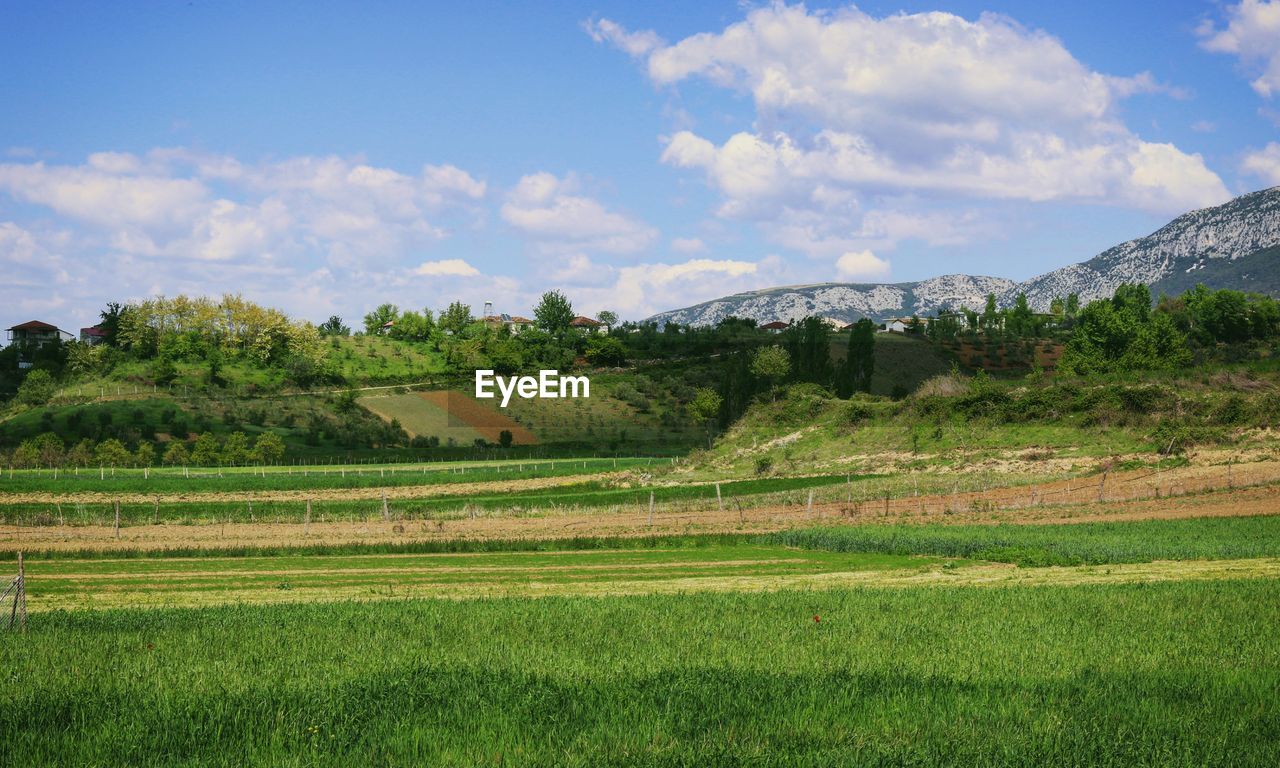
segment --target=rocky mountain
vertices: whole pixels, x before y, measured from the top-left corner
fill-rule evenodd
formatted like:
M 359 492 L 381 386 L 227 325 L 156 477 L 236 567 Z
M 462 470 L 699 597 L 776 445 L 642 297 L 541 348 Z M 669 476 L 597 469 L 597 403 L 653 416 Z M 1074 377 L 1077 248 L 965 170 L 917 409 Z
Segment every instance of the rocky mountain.
M 1018 292 L 1026 292 L 1033 307 L 1045 310 L 1054 297 L 1076 292 L 1083 302 L 1113 294 L 1116 287 L 1125 283 L 1146 283 L 1157 295 L 1162 289 L 1172 294 L 1203 281 L 1208 287 L 1247 290 L 1262 290 L 1250 277 L 1249 271 L 1233 263 L 1280 244 L 1280 186 L 1238 197 L 1225 204 L 1184 214 L 1150 235 L 1117 245 L 1087 261 L 1044 274 L 1012 288 L 999 297 L 1002 304 L 1012 303 Z
M 761 323 L 796 320 L 812 314 L 848 323 L 865 316 L 880 319 L 897 316 L 926 315 L 942 309 L 969 306 L 981 307 L 988 293 L 1000 295 L 1017 285 L 1013 281 L 1001 278 L 963 275 L 948 275 L 917 282 L 886 284 L 830 283 L 781 287 L 743 293 L 656 315 L 650 319 L 661 324 L 669 322 L 692 325 L 711 325 L 728 316 L 754 319 Z
M 1201 282 L 1211 287 L 1267 292 L 1280 295 L 1280 186 L 1240 196 L 1225 204 L 1184 214 L 1150 235 L 1117 245 L 1089 260 L 1050 272 L 1022 283 L 995 277 L 948 275 L 910 283 L 829 283 L 781 287 L 742 293 L 655 315 L 649 320 L 706 326 L 732 315 L 762 322 L 789 321 L 813 314 L 847 322 L 866 316 L 878 320 L 894 316 L 927 315 L 942 309 L 981 308 L 988 293 L 995 293 L 1001 306 L 1010 306 L 1020 292 L 1026 292 L 1033 307 L 1045 311 L 1054 297 L 1077 293 L 1083 302 L 1112 294 L 1122 283 L 1142 282 L 1152 286 L 1153 294 L 1178 293 Z

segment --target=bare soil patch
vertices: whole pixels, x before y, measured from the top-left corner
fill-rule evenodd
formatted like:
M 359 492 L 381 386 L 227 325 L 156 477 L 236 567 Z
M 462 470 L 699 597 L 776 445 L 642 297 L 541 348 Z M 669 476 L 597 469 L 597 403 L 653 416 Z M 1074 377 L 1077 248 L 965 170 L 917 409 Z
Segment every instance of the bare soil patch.
M 489 442 L 499 443 L 502 430 L 511 432 L 514 444 L 523 445 L 537 444 L 538 440 L 534 434 L 506 415 L 493 408 L 484 406 L 463 392 L 450 390 L 418 393 L 419 397 L 443 409 L 448 413 L 451 420 L 456 419 L 478 432 Z

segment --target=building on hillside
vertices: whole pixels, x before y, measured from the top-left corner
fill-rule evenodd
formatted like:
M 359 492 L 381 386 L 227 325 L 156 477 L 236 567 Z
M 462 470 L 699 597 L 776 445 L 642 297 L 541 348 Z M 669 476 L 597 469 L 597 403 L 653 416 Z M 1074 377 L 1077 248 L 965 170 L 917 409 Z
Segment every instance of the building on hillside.
M 605 333 L 609 330 L 605 324 L 591 318 L 583 316 L 576 316 L 570 322 L 570 326 L 588 333 Z
M 506 314 L 506 313 L 496 315 L 490 314 L 483 317 L 482 321 L 486 326 L 494 329 L 507 328 L 512 335 L 517 335 L 521 332 L 533 328 L 533 321 L 525 317 Z
M 378 332 L 380 336 L 388 333 L 395 325 L 394 321 L 388 321 L 382 324 Z
M 779 321 L 773 321 L 759 326 L 761 330 L 775 334 L 780 333 L 790 327 L 790 324 Z
M 885 332 L 906 333 L 912 326 L 913 322 L 913 318 L 907 317 L 900 317 L 896 318 L 890 318 L 880 325 L 879 332 Z
M 107 331 L 100 326 L 89 327 L 81 328 L 79 334 L 79 342 L 92 346 L 100 344 L 105 342 L 107 338 Z
M 7 330 L 9 344 L 41 347 L 53 343 L 73 340 L 73 335 L 54 326 L 40 321 L 33 320 L 12 327 Z

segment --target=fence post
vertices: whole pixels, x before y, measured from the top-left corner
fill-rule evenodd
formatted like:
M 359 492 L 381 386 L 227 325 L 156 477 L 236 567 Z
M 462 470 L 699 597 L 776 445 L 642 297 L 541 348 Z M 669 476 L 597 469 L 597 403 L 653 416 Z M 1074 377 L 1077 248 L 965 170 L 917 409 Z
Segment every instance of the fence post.
M 651 489 L 649 499 L 648 524 L 651 528 L 653 524 L 654 506 L 655 501 L 654 496 L 654 492 Z
M 1109 472 L 1104 471 L 1099 487 L 1098 501 L 1101 502 L 1105 500 L 1105 488 L 1107 477 Z
M 715 483 L 716 494 L 718 509 L 721 513 L 724 510 L 721 492 L 721 486 L 719 482 Z
M 114 503 L 114 536 L 117 541 L 120 537 L 120 503 L 117 499 Z
M 306 507 L 304 521 L 304 536 L 308 535 L 311 516 L 311 510 L 312 504 L 309 498 L 306 503 Z
M 385 487 L 382 491 L 382 515 L 384 522 L 389 520 L 389 512 L 387 494 Z

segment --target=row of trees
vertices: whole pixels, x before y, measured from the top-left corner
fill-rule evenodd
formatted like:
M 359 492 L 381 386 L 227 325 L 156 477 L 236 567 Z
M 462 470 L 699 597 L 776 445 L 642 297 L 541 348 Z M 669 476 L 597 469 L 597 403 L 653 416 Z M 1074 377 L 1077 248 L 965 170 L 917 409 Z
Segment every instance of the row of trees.
M 1229 290 L 1210 290 L 1201 285 L 1177 297 L 1162 297 L 1153 309 L 1150 290 L 1145 284 L 1121 285 L 1111 298 L 1092 301 L 1080 313 L 1059 365 L 1061 370 L 1078 374 L 1101 373 L 1126 370 L 1159 370 L 1185 366 L 1199 357 L 1212 357 L 1220 347 L 1237 347 L 1254 343 L 1273 344 L 1280 340 L 1280 303 L 1268 296 Z
M 69 446 L 55 433 L 47 432 L 21 442 L 8 458 L 8 464 L 16 468 L 93 467 L 135 467 L 154 466 L 158 461 L 167 466 L 230 466 L 277 463 L 284 457 L 285 444 L 278 434 L 263 431 L 252 442 L 245 433 L 236 431 L 221 440 L 208 431 L 189 444 L 185 441 L 172 440 L 165 446 L 162 454 L 158 454 L 155 443 L 140 440 L 132 451 L 123 441 L 113 438 L 96 442 L 86 438 Z

